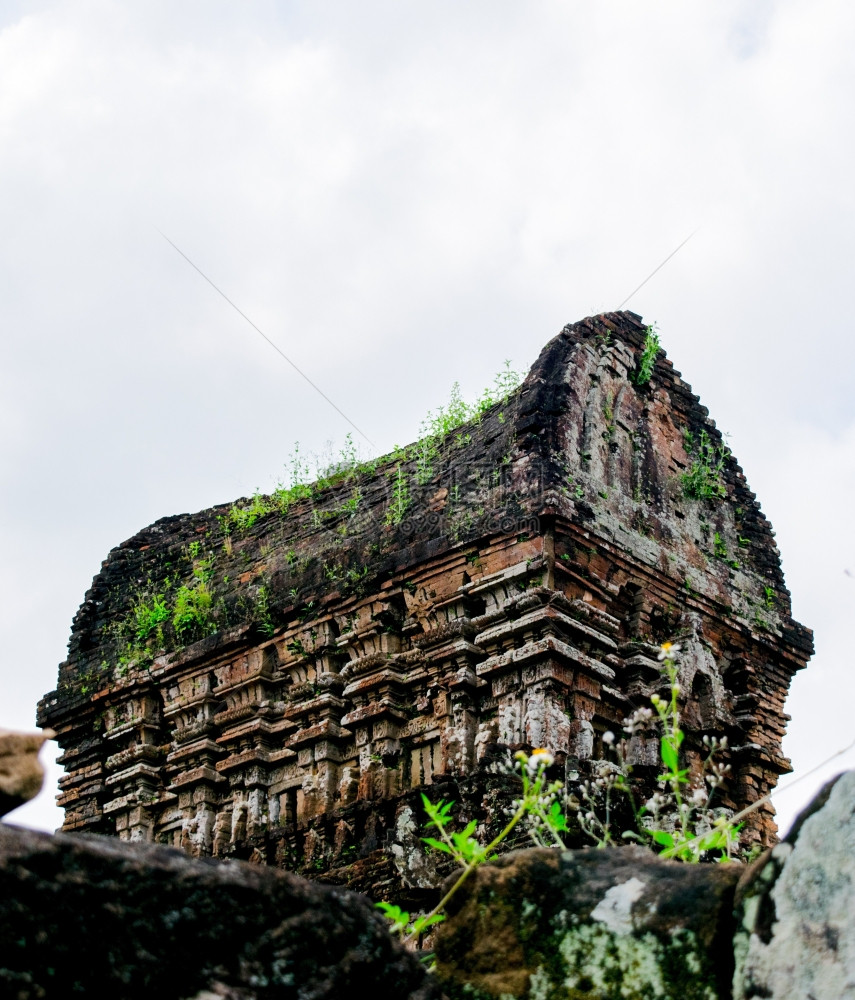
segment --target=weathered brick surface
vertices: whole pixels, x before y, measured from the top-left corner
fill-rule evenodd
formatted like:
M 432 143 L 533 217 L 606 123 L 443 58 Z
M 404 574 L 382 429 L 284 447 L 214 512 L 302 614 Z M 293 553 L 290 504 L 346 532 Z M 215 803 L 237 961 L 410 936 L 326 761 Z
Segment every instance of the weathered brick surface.
M 182 846 L 194 853 L 246 857 L 361 886 L 378 879 L 391 892 L 423 893 L 440 877 L 418 846 L 418 790 L 460 801 L 463 814 L 494 825 L 514 791 L 494 766 L 499 749 L 548 745 L 570 779 L 603 753 L 602 736 L 658 689 L 657 643 L 680 637 L 687 764 L 699 767 L 702 734 L 728 735 L 733 773 L 725 802 L 738 807 L 767 792 L 790 766 L 780 751 L 786 720 L 782 708 L 791 677 L 811 656 L 811 633 L 793 620 L 772 531 L 734 458 L 724 462 L 722 501 L 686 498 L 680 477 L 692 465 L 685 432 L 721 445 L 721 435 L 686 383 L 661 353 L 647 386 L 633 383 L 645 327 L 632 313 L 613 313 L 568 326 L 546 346 L 520 389 L 474 424 L 449 435 L 427 472 L 415 457 L 393 457 L 355 475 L 341 474 L 287 511 L 263 516 L 245 532 L 223 533 L 224 507 L 160 520 L 110 553 L 76 618 L 58 689 L 42 699 L 38 718 L 58 732 L 68 773 L 61 781 L 66 830 L 89 830 Z M 152 636 L 148 657 L 121 665 L 121 629 L 139 598 L 189 585 L 199 558 L 207 561 L 214 633 L 181 643 L 165 622 L 161 649 Z M 754 835 L 764 844 L 774 840 L 774 815 L 769 807 L 752 816 Z M 397 485 L 404 483 L 409 504 L 399 524 L 388 516 Z

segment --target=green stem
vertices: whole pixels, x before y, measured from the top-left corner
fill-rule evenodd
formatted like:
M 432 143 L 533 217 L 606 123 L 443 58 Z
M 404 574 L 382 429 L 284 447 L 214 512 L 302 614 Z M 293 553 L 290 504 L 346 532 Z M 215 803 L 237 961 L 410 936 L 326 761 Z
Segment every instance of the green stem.
M 448 846 L 454 858 L 459 862 L 464 861 L 456 846 L 448 835 L 445 830 L 444 824 L 440 823 L 435 823 L 443 840 Z
M 564 848 L 565 846 L 552 827 L 546 814 L 543 810 L 541 806 L 538 804 L 531 809 L 542 821 L 545 828 L 547 829 L 555 847 Z
M 492 852 L 509 834 L 529 809 L 528 802 L 528 796 L 525 796 L 515 814 L 504 828 L 490 843 L 477 860 L 467 863 L 458 879 L 442 899 L 429 913 L 426 918 L 428 920 L 443 910 L 472 872 L 483 861 L 487 859 Z M 411 933 L 403 938 L 403 943 L 407 943 L 415 937 L 415 933 Z

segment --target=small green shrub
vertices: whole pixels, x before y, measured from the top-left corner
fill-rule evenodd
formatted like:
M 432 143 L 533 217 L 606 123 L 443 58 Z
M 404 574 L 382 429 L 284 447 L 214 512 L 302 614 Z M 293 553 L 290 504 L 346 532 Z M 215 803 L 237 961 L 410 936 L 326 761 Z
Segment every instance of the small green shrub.
M 192 588 L 184 584 L 177 590 L 172 618 L 172 623 L 177 635 L 182 636 L 191 632 L 201 632 L 205 633 L 213 631 L 213 622 L 211 616 L 213 598 L 207 583 L 203 581 L 198 581 Z
M 387 902 L 376 903 L 390 922 L 392 931 L 398 933 L 406 942 L 415 939 L 429 927 L 444 920 L 445 907 L 472 873 L 479 865 L 496 857 L 496 850 L 509 836 L 522 820 L 528 816 L 536 817 L 536 822 L 556 831 L 552 846 L 564 846 L 557 834 L 567 827 L 556 798 L 562 787 L 560 782 L 546 783 L 545 771 L 553 762 L 553 754 L 540 748 L 529 755 L 518 753 L 515 759 L 515 770 L 522 783 L 522 793 L 508 822 L 496 837 L 483 847 L 474 836 L 477 823 L 472 819 L 461 832 L 451 832 L 451 813 L 454 803 L 441 800 L 435 805 L 422 793 L 422 802 L 428 817 L 427 829 L 435 828 L 440 837 L 425 837 L 421 839 L 432 849 L 450 855 L 463 870 L 459 876 L 437 905 L 428 914 L 412 919 L 409 913 Z
M 681 477 L 683 492 L 686 497 L 697 499 L 722 500 L 726 495 L 726 487 L 722 478 L 723 470 L 731 451 L 723 444 L 716 444 L 710 438 L 706 430 L 701 430 L 696 441 L 689 432 L 684 432 L 687 450 L 692 457 L 692 465 Z
M 392 499 L 387 510 L 385 521 L 385 525 L 396 525 L 402 522 L 410 504 L 410 500 L 406 474 L 401 463 L 396 466 L 392 494 Z
M 254 617 L 261 632 L 269 637 L 273 635 L 275 630 L 274 624 L 272 618 L 269 600 L 269 592 L 266 584 L 259 587 L 254 606 Z
M 139 596 L 131 611 L 133 633 L 136 638 L 143 641 L 160 628 L 163 622 L 168 621 L 171 615 L 164 593 L 154 594 L 150 599 Z
M 660 341 L 658 332 L 654 325 L 646 327 L 645 338 L 637 370 L 631 380 L 638 386 L 642 386 L 648 383 L 652 375 L 656 359 L 660 350 Z
M 265 496 L 257 491 L 253 496 L 249 506 L 242 507 L 233 504 L 228 513 L 228 523 L 230 528 L 236 528 L 242 532 L 248 531 L 257 521 L 277 508 L 278 504 L 271 498 Z
M 416 462 L 416 479 L 419 484 L 427 483 L 433 475 L 434 464 L 439 454 L 439 446 L 445 437 L 467 422 L 480 420 L 484 413 L 510 396 L 521 384 L 522 374 L 512 368 L 510 360 L 506 360 L 503 367 L 495 376 L 492 385 L 485 388 L 472 405 L 463 399 L 459 383 L 455 382 L 452 386 L 449 402 L 428 413 L 420 427 L 418 440 L 411 448 L 407 456 Z M 457 444 L 462 447 L 471 441 L 471 436 L 460 434 Z M 500 422 L 504 423 L 504 414 L 499 414 Z

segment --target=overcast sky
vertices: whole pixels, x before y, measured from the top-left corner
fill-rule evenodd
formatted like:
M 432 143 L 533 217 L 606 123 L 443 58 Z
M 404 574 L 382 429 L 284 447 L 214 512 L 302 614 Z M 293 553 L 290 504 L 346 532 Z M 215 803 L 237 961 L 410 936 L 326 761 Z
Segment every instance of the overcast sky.
M 846 304 L 855 248 L 854 5 L 846 0 L 628 0 L 481 0 L 277 2 L 194 0 L 5 2 L 0 7 L 0 503 L 0 727 L 33 728 L 36 700 L 54 686 L 74 613 L 107 551 L 162 515 L 201 509 L 275 484 L 295 440 L 311 451 L 342 440 L 350 427 L 164 242 L 163 231 L 313 379 L 382 451 L 414 439 L 424 413 L 445 400 L 454 379 L 474 396 L 508 357 L 525 370 L 564 323 L 616 307 L 689 233 L 697 233 L 627 305 L 660 328 L 664 348 L 723 429 L 776 531 L 796 618 L 816 631 L 817 656 L 792 687 L 787 751 L 799 776 L 855 738 L 853 656 L 855 457 L 854 340 Z M 61 823 L 52 786 L 13 820 L 49 829 Z M 776 799 L 784 826 L 821 781 L 814 775 Z M 835 764 L 855 766 L 853 752 Z

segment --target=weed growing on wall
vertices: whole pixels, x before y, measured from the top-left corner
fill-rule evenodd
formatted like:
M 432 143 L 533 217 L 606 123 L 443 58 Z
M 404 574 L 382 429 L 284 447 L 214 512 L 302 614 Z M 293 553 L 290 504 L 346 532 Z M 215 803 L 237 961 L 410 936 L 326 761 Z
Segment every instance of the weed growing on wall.
M 211 615 L 213 599 L 210 589 L 206 583 L 198 583 L 192 586 L 182 585 L 176 593 L 172 622 L 178 636 L 183 636 L 187 633 L 208 632 L 212 624 Z
M 235 504 L 219 519 L 224 535 L 247 533 L 260 519 L 272 514 L 287 515 L 292 507 L 300 501 L 312 499 L 331 486 L 375 472 L 379 464 L 391 461 L 396 463 L 391 498 L 385 524 L 400 525 L 410 504 L 410 489 L 404 464 L 413 462 L 415 484 L 424 485 L 433 477 L 443 441 L 465 423 L 479 420 L 486 411 L 505 400 L 521 384 L 522 376 L 507 360 L 490 385 L 484 389 L 472 404 L 464 400 L 458 381 L 453 384 L 448 403 L 427 414 L 420 426 L 418 441 L 406 448 L 395 447 L 389 456 L 362 462 L 352 435 L 348 434 L 340 451 L 333 455 L 331 445 L 324 456 L 308 456 L 301 452 L 298 441 L 286 464 L 287 472 L 286 482 L 280 482 L 269 496 L 257 491 L 248 503 Z M 324 516 L 332 517 L 341 514 L 353 516 L 362 498 L 357 485 L 350 498 L 334 512 L 316 513 L 316 526 L 320 527 Z M 470 442 L 472 436 L 460 433 L 455 440 L 461 448 Z
M 190 584 L 182 584 L 176 592 L 173 607 L 172 622 L 176 635 L 182 638 L 194 637 L 217 631 L 213 618 L 213 595 L 211 589 L 214 561 L 212 555 L 203 556 L 200 543 L 194 540 L 188 548 L 187 554 L 191 561 L 192 569 L 192 580 Z
M 314 505 L 311 514 L 316 529 L 336 520 L 335 533 L 345 536 L 364 501 L 359 477 L 376 473 L 379 464 L 394 462 L 390 476 L 390 497 L 385 516 L 386 525 L 400 525 L 412 507 L 413 484 L 423 485 L 433 476 L 441 448 L 462 423 L 478 419 L 491 407 L 503 401 L 520 383 L 522 376 L 507 363 L 472 404 L 464 401 L 458 383 L 453 385 L 449 402 L 428 414 L 422 423 L 419 441 L 407 448 L 397 448 L 385 458 L 362 461 L 351 433 L 337 453 L 330 444 L 322 456 L 305 454 L 297 441 L 286 463 L 286 476 L 268 496 L 257 490 L 250 499 L 234 504 L 218 520 L 223 533 L 222 552 L 229 560 L 236 556 L 234 540 L 249 532 L 261 519 L 274 515 L 287 517 L 299 502 L 311 502 L 329 488 L 351 484 L 337 504 Z M 199 639 L 223 627 L 230 614 L 222 596 L 214 592 L 214 552 L 203 550 L 203 541 L 192 540 L 182 552 L 192 568 L 189 580 L 172 570 L 166 578 L 140 589 L 124 617 L 106 628 L 118 644 L 117 665 L 121 675 L 132 665 L 150 662 L 157 651 L 168 644 L 179 645 Z M 253 621 L 264 635 L 274 635 L 273 598 L 266 584 L 253 594 L 240 595 L 236 604 L 243 619 Z M 324 564 L 324 577 L 347 593 L 361 593 L 369 567 L 346 567 L 336 560 Z M 284 557 L 290 571 L 298 576 L 307 571 L 309 563 L 290 548 Z M 459 432 L 454 443 L 464 447 L 471 437 Z M 290 597 L 299 600 L 299 590 L 291 588 Z M 230 576 L 223 574 L 222 583 L 227 584 Z
M 396 525 L 401 523 L 410 505 L 410 499 L 406 475 L 400 462 L 395 466 L 392 491 L 392 498 L 388 508 L 385 520 L 385 525 Z
M 472 873 L 479 865 L 496 857 L 496 850 L 527 816 L 536 817 L 538 822 L 551 823 L 546 802 L 554 800 L 561 790 L 560 782 L 547 783 L 545 773 L 553 761 L 553 756 L 548 750 L 536 750 L 529 756 L 523 753 L 517 754 L 514 769 L 522 784 L 522 796 L 515 802 L 511 817 L 497 836 L 483 847 L 474 836 L 477 824 L 473 819 L 462 831 L 452 832 L 451 811 L 454 803 L 441 800 L 435 805 L 422 793 L 422 801 L 428 817 L 427 829 L 435 829 L 439 837 L 429 836 L 421 839 L 431 848 L 451 856 L 463 868 L 459 876 L 437 905 L 427 914 L 411 920 L 411 915 L 397 906 L 384 901 L 376 904 L 390 921 L 391 929 L 407 941 L 415 939 L 431 926 L 445 919 L 444 909 Z M 556 835 L 555 846 L 564 846 Z
M 623 722 L 625 735 L 630 738 L 650 729 L 658 729 L 661 768 L 657 791 L 642 804 L 635 803 L 626 737 L 618 742 L 612 733 L 605 734 L 604 743 L 613 750 L 614 760 L 599 761 L 595 778 L 580 785 L 579 795 L 566 796 L 561 781 L 546 782 L 546 772 L 553 762 L 553 754 L 545 749 L 516 753 L 512 769 L 521 782 L 521 796 L 512 803 L 511 818 L 499 834 L 484 847 L 475 839 L 475 820 L 458 832 L 450 832 L 452 802 L 432 803 L 423 793 L 422 798 L 428 819 L 427 828 L 435 828 L 440 836 L 421 838 L 430 848 L 451 855 L 462 871 L 433 911 L 415 918 L 399 907 L 383 902 L 376 904 L 390 920 L 391 929 L 408 941 L 416 938 L 431 926 L 444 919 L 444 909 L 475 868 L 496 856 L 496 851 L 518 825 L 523 824 L 533 842 L 540 847 L 565 847 L 564 836 L 568 831 L 568 813 L 575 813 L 580 829 L 598 848 L 632 840 L 653 848 L 664 857 L 690 862 L 732 859 L 738 849 L 741 824 L 736 822 L 752 810 L 745 810 L 735 818 L 713 804 L 714 794 L 726 779 L 730 766 L 718 763 L 714 757 L 727 747 L 726 738 L 704 737 L 703 744 L 707 752 L 700 780 L 693 779 L 681 762 L 680 749 L 684 739 L 679 708 L 680 689 L 677 660 L 680 649 L 676 644 L 664 643 L 660 652 L 663 678 L 667 683 L 668 696 L 652 695 L 650 708 L 641 708 Z M 635 830 L 614 830 L 613 811 L 618 796 L 628 799 L 635 822 Z
M 723 444 L 716 444 L 710 438 L 706 430 L 701 430 L 697 439 L 688 431 L 683 432 L 686 448 L 692 458 L 692 464 L 689 470 L 683 474 L 681 478 L 684 496 L 696 499 L 721 500 L 726 496 L 726 489 L 722 476 L 725 465 L 730 453 L 729 449 Z
M 254 611 L 253 616 L 261 632 L 268 637 L 273 635 L 275 628 L 272 618 L 269 600 L 269 592 L 266 584 L 259 587 L 254 606 Z
M 645 338 L 637 370 L 631 378 L 637 386 L 646 385 L 650 380 L 660 348 L 660 341 L 658 332 L 654 325 L 646 327 Z
M 162 629 L 162 623 L 170 619 L 171 613 L 166 600 L 165 594 L 162 592 L 147 598 L 142 595 L 138 595 L 131 612 L 133 633 L 136 639 L 144 642 L 151 635 Z
M 107 628 L 107 632 L 117 640 L 119 645 L 118 666 L 121 674 L 125 673 L 131 663 L 143 661 L 150 657 L 149 647 L 152 642 L 161 647 L 164 641 L 164 626 L 168 624 L 172 617 L 169 595 L 171 580 L 166 578 L 158 589 L 155 589 L 150 578 L 146 587 L 136 593 L 130 609 L 124 617 Z
M 506 360 L 503 367 L 495 376 L 492 385 L 485 388 L 473 403 L 468 403 L 463 399 L 459 383 L 455 382 L 452 386 L 448 403 L 428 413 L 420 426 L 418 440 L 408 449 L 400 449 L 400 458 L 415 461 L 415 481 L 422 486 L 432 478 L 443 440 L 464 424 L 473 421 L 479 421 L 486 411 L 508 398 L 520 385 L 523 375 L 512 368 L 510 360 Z M 465 446 L 472 437 L 461 434 L 455 439 L 458 446 Z M 499 413 L 500 422 L 504 422 L 504 415 Z
M 203 554 L 200 541 L 192 541 L 182 553 L 191 565 L 191 579 L 177 587 L 173 576 L 166 577 L 155 589 L 150 579 L 145 589 L 137 592 L 130 609 L 123 618 L 108 627 L 108 631 L 119 642 L 118 666 L 120 674 L 124 674 L 132 663 L 144 663 L 152 659 L 153 651 L 165 645 L 165 628 L 170 625 L 174 635 L 180 642 L 200 637 L 216 630 L 211 586 L 214 572 L 214 558 L 212 553 Z
M 478 419 L 493 406 L 505 400 L 520 385 L 523 375 L 512 368 L 510 360 L 506 360 L 503 367 L 495 376 L 492 385 L 485 388 L 479 395 L 474 403 L 468 403 L 463 399 L 459 383 L 455 382 L 452 387 L 448 403 L 428 413 L 420 428 L 420 439 L 430 438 L 441 439 L 465 423 Z

